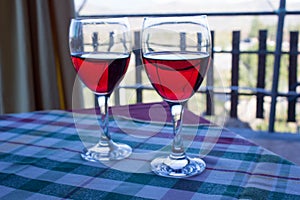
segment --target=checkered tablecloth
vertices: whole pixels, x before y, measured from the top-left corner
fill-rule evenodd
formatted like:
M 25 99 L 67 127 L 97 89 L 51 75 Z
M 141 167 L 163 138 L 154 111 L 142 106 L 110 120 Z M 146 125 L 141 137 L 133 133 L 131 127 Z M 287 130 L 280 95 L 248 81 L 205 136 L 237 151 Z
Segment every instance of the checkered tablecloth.
M 5 115 L 0 116 L 0 199 L 146 199 L 277 199 L 300 199 L 300 167 L 225 129 L 210 125 L 206 120 L 196 118 L 186 112 L 184 117 L 186 126 L 182 129 L 187 133 L 184 138 L 191 141 L 188 145 L 188 155 L 202 156 L 208 166 L 202 174 L 193 177 L 177 179 L 160 177 L 149 171 L 149 160 L 161 152 L 167 151 L 172 136 L 167 114 L 155 115 L 157 109 L 161 109 L 161 104 L 146 104 L 120 108 L 112 112 L 114 117 L 110 117 L 110 130 L 115 141 L 126 143 L 132 146 L 134 155 L 125 161 L 115 162 L 109 164 L 88 162 L 81 159 L 80 153 L 84 146 L 96 141 L 99 128 L 91 110 L 86 112 L 78 111 L 63 111 L 57 110 Z M 195 120 L 199 122 L 195 124 Z

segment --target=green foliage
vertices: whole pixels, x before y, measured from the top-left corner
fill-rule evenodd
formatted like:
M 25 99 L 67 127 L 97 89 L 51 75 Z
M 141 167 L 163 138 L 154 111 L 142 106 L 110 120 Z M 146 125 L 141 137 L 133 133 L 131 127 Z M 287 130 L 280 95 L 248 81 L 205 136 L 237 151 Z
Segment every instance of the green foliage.
M 240 85 L 248 87 L 256 87 L 257 82 L 258 54 L 243 54 L 240 58 Z M 253 18 L 251 29 L 248 35 L 249 38 L 258 38 L 259 30 L 267 30 L 268 35 L 267 44 L 267 51 L 271 52 L 275 52 L 276 47 L 272 41 L 276 41 L 276 31 L 277 27 L 274 25 L 265 25 L 257 18 Z M 288 92 L 288 86 L 289 64 L 289 55 L 284 53 L 281 57 L 279 77 L 278 92 Z M 275 54 L 268 54 L 266 57 L 266 72 L 265 81 L 266 87 L 264 88 L 270 91 L 272 87 L 274 67 Z M 286 121 L 287 119 L 286 112 L 285 110 L 276 116 L 275 130 L 279 131 L 290 132 L 295 132 L 295 124 L 289 123 L 289 125 Z M 296 25 L 288 26 L 285 29 L 283 41 L 289 41 L 290 31 L 296 31 L 300 32 L 300 24 Z M 262 122 L 256 125 L 256 129 L 261 130 L 267 130 L 268 124 L 268 120 L 266 117 Z M 247 49 L 247 51 L 259 51 L 257 43 Z M 284 51 L 288 51 L 288 49 L 284 49 Z
M 257 35 L 259 31 L 260 30 L 264 28 L 264 24 L 260 21 L 258 17 L 254 17 L 254 20 L 253 18 L 251 26 L 248 37 L 252 38 L 257 37 Z

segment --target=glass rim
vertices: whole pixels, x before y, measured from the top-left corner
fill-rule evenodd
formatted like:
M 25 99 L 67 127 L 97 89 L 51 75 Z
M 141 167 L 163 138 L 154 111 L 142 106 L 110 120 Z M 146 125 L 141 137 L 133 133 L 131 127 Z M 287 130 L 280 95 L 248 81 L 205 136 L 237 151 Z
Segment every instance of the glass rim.
M 71 20 L 78 21 L 87 21 L 102 20 L 128 20 L 128 17 L 113 17 L 109 16 L 105 17 L 89 16 L 81 16 L 79 17 L 75 17 L 71 18 Z
M 128 17 L 74 17 L 76 18 L 71 18 L 70 23 L 74 23 L 91 24 L 122 24 L 128 26 L 126 27 L 130 27 Z
M 159 19 L 157 18 L 164 19 L 182 19 L 193 18 L 197 19 L 195 18 L 199 18 L 202 19 L 200 18 L 206 19 L 208 18 L 207 15 L 203 14 L 196 15 L 195 13 L 195 15 L 191 15 L 181 16 L 182 15 L 176 16 L 148 16 L 143 18 L 144 22 L 147 19 Z M 180 21 L 182 20 L 177 20 Z
M 142 26 L 143 29 L 153 27 L 160 25 L 167 24 L 176 24 L 187 23 L 187 22 L 205 26 L 209 28 L 207 15 L 192 15 L 190 16 L 165 16 L 161 17 L 157 16 L 144 17 L 143 21 Z
M 71 18 L 70 23 L 70 25 L 73 24 L 79 23 L 83 25 L 119 25 L 123 26 L 127 29 L 130 30 L 130 24 L 128 18 L 129 17 L 74 17 L 76 18 Z

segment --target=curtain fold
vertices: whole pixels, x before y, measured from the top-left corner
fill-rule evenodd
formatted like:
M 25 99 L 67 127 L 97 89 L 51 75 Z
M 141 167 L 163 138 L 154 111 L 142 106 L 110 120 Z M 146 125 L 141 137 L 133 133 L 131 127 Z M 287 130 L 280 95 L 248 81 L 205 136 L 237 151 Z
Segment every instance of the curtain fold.
M 0 100 L 0 112 L 4 113 L 21 112 L 26 112 L 35 110 L 52 109 L 72 109 L 72 99 L 73 85 L 75 78 L 75 73 L 70 59 L 68 45 L 68 30 L 70 19 L 75 16 L 74 9 L 73 0 L 66 0 L 62 1 L 56 0 L 0 0 L 0 25 L 1 29 L 0 34 L 0 89 L 1 93 Z

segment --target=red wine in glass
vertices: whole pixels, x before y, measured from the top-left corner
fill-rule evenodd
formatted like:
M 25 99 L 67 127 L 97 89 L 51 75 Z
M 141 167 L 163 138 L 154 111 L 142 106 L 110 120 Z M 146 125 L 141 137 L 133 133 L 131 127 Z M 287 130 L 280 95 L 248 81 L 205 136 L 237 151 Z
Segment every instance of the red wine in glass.
M 76 53 L 71 55 L 72 61 L 77 73 L 82 81 L 88 88 L 96 93 L 101 94 L 111 94 L 116 86 L 117 86 L 124 76 L 127 70 L 130 58 L 130 54 L 103 53 L 91 53 L 81 54 Z
M 173 102 L 180 102 L 188 100 L 198 89 L 202 82 L 208 68 L 209 57 L 209 53 L 182 52 L 157 52 L 153 53 L 148 53 L 143 55 L 143 60 L 146 71 L 149 78 L 153 86 L 157 91 L 165 100 Z
M 100 134 L 99 141 L 95 144 L 86 143 L 81 156 L 84 160 L 95 162 L 121 160 L 130 156 L 132 152 L 132 148 L 126 144 L 113 141 L 112 136 L 109 130 L 109 98 L 115 87 L 119 84 L 127 70 L 129 63 L 131 51 L 131 37 L 130 33 L 129 22 L 127 18 L 76 18 L 71 20 L 69 31 L 69 45 L 71 58 L 75 69 L 82 82 L 92 91 L 95 96 L 95 110 L 96 118 L 98 122 L 100 130 Z
M 154 173 L 161 176 L 177 178 L 193 176 L 201 173 L 205 170 L 206 164 L 199 156 L 187 156 L 183 140 L 181 136 L 182 124 L 182 118 L 185 104 L 198 89 L 202 83 L 209 66 L 211 48 L 210 31 L 208 25 L 207 17 L 203 15 L 196 15 L 194 16 L 166 17 L 144 17 L 141 41 L 142 41 L 142 55 L 144 67 L 151 83 L 161 97 L 169 104 L 170 112 L 172 119 L 173 139 L 170 154 L 157 157 L 150 162 L 151 168 Z

